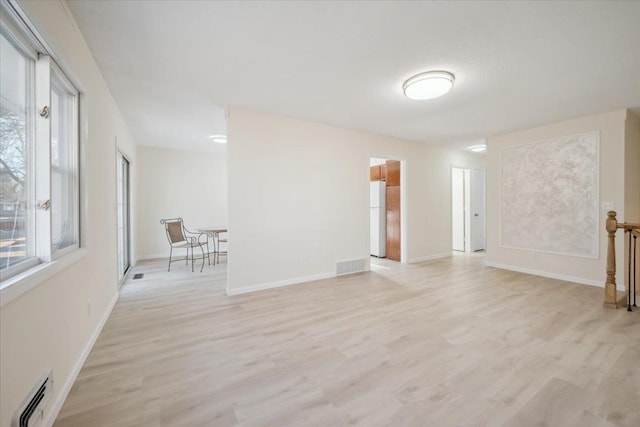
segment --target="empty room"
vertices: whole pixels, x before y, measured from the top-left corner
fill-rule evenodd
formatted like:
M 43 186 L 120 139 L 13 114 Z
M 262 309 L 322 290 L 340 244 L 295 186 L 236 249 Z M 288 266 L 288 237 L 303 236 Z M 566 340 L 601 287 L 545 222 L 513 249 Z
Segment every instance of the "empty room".
M 640 426 L 640 325 L 637 241 L 640 231 L 640 1 L 404 1 L 0 0 L 0 427 L 255 426 Z

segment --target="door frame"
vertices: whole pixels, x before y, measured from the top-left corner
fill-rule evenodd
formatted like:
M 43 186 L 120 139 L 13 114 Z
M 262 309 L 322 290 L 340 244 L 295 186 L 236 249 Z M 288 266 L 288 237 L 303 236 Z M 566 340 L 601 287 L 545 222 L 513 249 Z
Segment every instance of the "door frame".
M 127 155 L 117 147 L 116 150 L 116 234 L 117 232 L 116 241 L 117 245 L 116 250 L 117 254 L 116 258 L 117 262 L 116 266 L 119 286 L 121 286 L 132 266 L 131 248 L 132 235 L 131 212 L 131 161 Z M 125 247 L 126 247 L 127 267 L 120 277 L 120 253 L 119 249 L 120 241 L 119 225 L 118 220 L 119 216 L 118 195 L 120 191 L 120 186 L 119 177 L 121 165 L 121 160 L 125 160 L 127 162 L 126 197 L 126 219 L 127 227 Z
M 464 201 L 464 229 L 463 233 L 464 237 L 464 251 L 454 250 L 458 252 L 464 252 L 466 253 L 471 251 L 471 231 L 470 210 L 471 176 L 471 168 L 452 164 L 450 168 L 450 202 L 451 238 L 452 236 L 451 248 L 453 251 L 453 174 L 453 170 L 458 169 L 463 171 L 463 189 L 464 193 L 463 197 Z
M 475 251 L 486 250 L 486 237 L 487 233 L 486 226 L 486 168 L 471 166 L 460 166 L 455 164 L 451 164 L 450 177 L 450 202 L 451 236 L 453 236 L 453 169 L 460 169 L 464 170 L 465 194 L 465 230 L 464 234 L 465 242 L 465 253 L 469 253 L 474 252 L 473 245 L 474 226 L 471 217 L 471 209 L 472 191 L 474 191 L 473 174 L 474 170 L 482 171 L 484 178 L 484 190 L 482 194 L 484 205 L 484 211 L 481 213 L 483 221 L 481 226 L 483 230 L 484 240 L 484 249 L 478 249 Z M 451 246 L 453 251 L 453 240 Z
M 487 204 L 486 195 L 486 169 L 479 167 L 469 167 L 470 181 L 470 190 L 469 209 L 473 208 L 472 204 L 473 196 L 472 191 L 474 194 L 478 191 L 475 182 L 475 178 L 473 177 L 476 171 L 481 171 L 483 178 L 483 187 L 482 191 L 483 211 L 479 213 L 482 219 L 480 228 L 482 229 L 483 241 L 483 247 L 479 249 L 475 249 L 476 244 L 476 240 L 474 237 L 474 233 L 475 227 L 471 221 L 472 230 L 470 230 L 470 239 L 471 244 L 469 250 L 471 252 L 486 250 L 486 202 Z
M 401 209 L 400 224 L 401 245 L 400 246 L 400 263 L 404 264 L 408 263 L 407 254 L 408 256 L 408 235 L 407 230 L 408 226 L 407 215 L 408 198 L 407 193 L 407 161 L 405 157 L 393 155 L 375 154 L 370 153 L 367 157 L 366 180 L 366 210 L 365 210 L 367 221 L 367 252 L 366 263 L 370 271 L 370 243 L 371 245 L 370 226 L 369 186 L 370 178 L 370 164 L 371 158 L 400 161 L 400 205 Z

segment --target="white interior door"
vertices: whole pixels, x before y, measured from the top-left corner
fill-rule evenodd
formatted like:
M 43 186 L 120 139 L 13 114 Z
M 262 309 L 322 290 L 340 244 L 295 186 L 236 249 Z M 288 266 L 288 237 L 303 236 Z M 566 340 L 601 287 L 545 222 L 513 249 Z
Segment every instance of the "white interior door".
M 486 229 L 485 206 L 485 170 L 474 168 L 471 172 L 470 210 L 471 212 L 471 251 L 477 251 L 486 249 Z
M 460 168 L 452 168 L 452 250 L 465 251 L 465 228 L 466 223 L 465 212 L 465 170 Z

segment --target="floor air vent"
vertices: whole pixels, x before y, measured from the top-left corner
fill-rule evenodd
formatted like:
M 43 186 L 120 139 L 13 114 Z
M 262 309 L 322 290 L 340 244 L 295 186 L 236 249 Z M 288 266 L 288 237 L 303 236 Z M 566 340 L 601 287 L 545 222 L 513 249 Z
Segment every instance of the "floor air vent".
M 144 273 L 138 273 L 134 275 L 133 280 L 140 279 L 142 279 L 144 277 Z
M 12 427 L 35 427 L 40 425 L 44 417 L 44 406 L 51 394 L 53 386 L 52 370 L 36 384 L 31 393 L 27 396 L 14 416 L 12 423 Z
M 357 260 L 342 261 L 336 262 L 336 275 L 341 275 L 348 274 L 365 271 L 365 259 L 355 259 Z

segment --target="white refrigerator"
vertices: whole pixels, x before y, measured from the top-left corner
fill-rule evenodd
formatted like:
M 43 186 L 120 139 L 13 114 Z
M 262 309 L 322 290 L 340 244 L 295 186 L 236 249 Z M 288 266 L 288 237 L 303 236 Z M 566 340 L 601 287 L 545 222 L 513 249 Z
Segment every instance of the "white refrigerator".
M 370 182 L 370 254 L 379 257 L 386 257 L 386 183 L 383 181 Z

